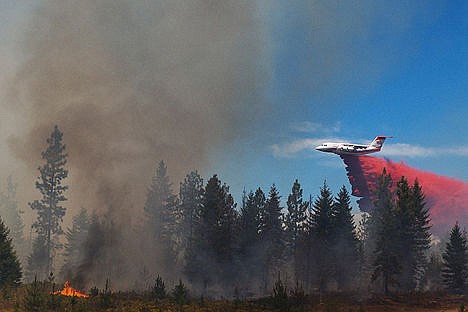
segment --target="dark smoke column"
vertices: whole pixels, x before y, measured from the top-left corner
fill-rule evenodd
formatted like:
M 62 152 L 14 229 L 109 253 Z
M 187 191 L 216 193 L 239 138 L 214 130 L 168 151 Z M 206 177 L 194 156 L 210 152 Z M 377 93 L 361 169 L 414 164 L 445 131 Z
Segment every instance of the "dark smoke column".
M 367 156 L 350 156 L 342 155 L 341 157 L 345 163 L 348 177 L 352 188 L 352 195 L 359 197 L 358 203 L 361 211 L 370 211 L 372 208 L 372 193 L 375 188 L 377 178 L 385 168 L 395 181 L 399 180 L 404 175 L 412 184 L 417 178 L 426 196 L 426 203 L 430 209 L 432 224 L 432 233 L 438 235 L 445 234 L 453 225 L 458 220 L 462 226 L 468 226 L 468 184 L 465 182 L 436 174 L 412 168 L 403 163 L 396 163 L 391 160 Z

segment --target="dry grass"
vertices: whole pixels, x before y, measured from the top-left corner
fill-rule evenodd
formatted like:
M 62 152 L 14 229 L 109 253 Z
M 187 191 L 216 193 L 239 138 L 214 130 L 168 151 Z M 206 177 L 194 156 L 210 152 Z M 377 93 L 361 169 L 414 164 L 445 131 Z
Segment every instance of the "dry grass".
M 360 301 L 351 295 L 339 294 L 328 294 L 324 296 L 307 296 L 303 302 L 295 303 L 290 301 L 287 308 L 275 309 L 271 298 L 261 298 L 250 300 L 225 300 L 191 299 L 188 304 L 180 305 L 170 298 L 157 301 L 153 300 L 146 294 L 131 292 L 119 292 L 110 294 L 101 293 L 88 299 L 59 296 L 55 296 L 48 293 L 43 294 L 46 305 L 44 311 L 72 311 L 76 312 L 109 311 L 136 312 L 155 312 L 168 311 L 175 312 L 179 311 L 190 312 L 215 311 L 224 312 L 237 311 L 242 312 L 281 311 L 300 312 L 304 311 L 321 312 L 434 312 L 459 312 L 461 304 L 468 303 L 468 297 L 463 296 L 449 295 L 441 293 L 416 293 L 383 297 L 376 296 Z M 25 311 L 24 306 L 25 286 L 11 290 L 4 290 L 0 292 L 0 311 Z

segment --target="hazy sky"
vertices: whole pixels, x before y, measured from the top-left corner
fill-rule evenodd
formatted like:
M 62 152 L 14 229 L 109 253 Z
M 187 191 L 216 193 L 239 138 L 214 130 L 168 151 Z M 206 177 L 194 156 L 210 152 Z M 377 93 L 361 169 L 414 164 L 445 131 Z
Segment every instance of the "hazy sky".
M 295 178 L 301 182 L 305 194 L 316 194 L 325 178 L 335 192 L 343 184 L 349 187 L 343 164 L 338 156 L 316 152 L 314 147 L 325 140 L 342 140 L 357 143 L 368 143 L 377 135 L 394 135 L 377 156 L 404 162 L 413 167 L 468 181 L 468 38 L 468 4 L 464 1 L 407 1 L 398 3 L 385 1 L 259 1 L 253 6 L 229 1 L 230 7 L 217 8 L 209 1 L 197 1 L 196 11 L 204 4 L 216 13 L 209 16 L 221 30 L 200 40 L 207 50 L 190 49 L 185 55 L 177 56 L 184 45 L 174 44 L 170 53 L 174 62 L 185 61 L 180 66 L 191 66 L 190 61 L 208 55 L 198 63 L 202 68 L 192 69 L 185 75 L 177 68 L 177 75 L 167 68 L 163 69 L 173 83 L 167 92 L 185 109 L 199 100 L 210 101 L 210 89 L 216 94 L 217 104 L 228 108 L 216 111 L 216 128 L 207 127 L 197 131 L 221 132 L 223 122 L 233 135 L 217 135 L 215 144 L 207 146 L 204 158 L 196 163 L 205 177 L 217 173 L 231 188 L 232 193 L 239 199 L 243 188 L 249 190 L 261 186 L 266 192 L 272 183 L 277 183 L 284 201 Z M 20 110 L 11 109 L 11 83 L 22 69 L 27 58 L 38 58 L 38 42 L 24 44 L 36 30 L 37 21 L 31 24 L 31 16 L 37 16 L 36 8 L 46 7 L 49 17 L 62 14 L 62 8 L 52 11 L 53 1 L 6 1 L 0 1 L 0 41 L 0 60 L 2 103 L 0 120 L 2 169 L 4 175 L 28 176 L 23 172 L 32 165 L 19 165 L 28 161 L 23 155 L 21 163 L 14 162 L 11 149 L 11 135 L 18 131 L 31 139 L 30 121 L 34 116 L 25 117 Z M 160 0 L 163 11 L 159 14 L 158 7 L 153 7 L 155 23 L 147 21 L 153 17 L 135 11 L 130 22 L 145 24 L 126 32 L 109 32 L 111 43 L 127 36 L 138 36 L 131 44 L 140 44 L 139 28 L 149 33 L 158 30 L 163 34 L 151 37 L 158 43 L 172 43 L 164 37 L 165 31 L 172 34 L 171 23 L 175 23 L 174 40 L 190 41 L 190 24 L 178 23 L 178 19 L 187 15 L 183 0 L 173 7 Z M 150 65 L 139 80 L 159 75 L 154 85 L 160 86 L 161 73 L 151 73 L 160 67 Z M 156 43 L 131 55 L 132 61 L 159 49 Z M 125 62 L 132 45 L 123 44 L 124 50 L 111 58 Z M 83 50 L 90 55 L 107 59 L 91 47 Z M 196 35 L 204 34 L 204 28 L 197 24 L 194 31 Z M 47 40 L 48 29 L 44 28 L 38 33 Z M 76 14 L 88 14 L 88 8 L 83 7 Z M 226 83 L 222 73 L 233 74 Z M 88 54 L 76 54 L 86 62 Z M 133 66 L 129 66 L 129 76 L 135 73 Z M 36 56 L 23 49 L 31 47 Z M 125 82 L 125 90 L 135 84 Z M 236 20 L 248 26 L 238 27 Z M 213 75 L 216 79 L 206 79 L 205 75 Z M 157 65 L 161 59 L 151 58 Z M 68 66 L 73 58 L 64 60 Z M 98 45 L 101 41 L 87 41 Z M 53 29 L 54 37 L 60 33 Z M 58 121 L 50 120 L 51 126 Z M 107 29 L 98 35 L 107 34 Z

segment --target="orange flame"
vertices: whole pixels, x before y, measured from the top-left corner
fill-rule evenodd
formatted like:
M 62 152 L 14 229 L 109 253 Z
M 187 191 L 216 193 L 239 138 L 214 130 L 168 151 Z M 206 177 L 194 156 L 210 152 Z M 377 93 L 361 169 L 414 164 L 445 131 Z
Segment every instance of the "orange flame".
M 52 294 L 57 295 L 71 296 L 78 297 L 87 298 L 90 296 L 85 294 L 84 294 L 75 289 L 70 286 L 68 281 L 66 281 L 64 285 L 64 289 L 53 292 Z

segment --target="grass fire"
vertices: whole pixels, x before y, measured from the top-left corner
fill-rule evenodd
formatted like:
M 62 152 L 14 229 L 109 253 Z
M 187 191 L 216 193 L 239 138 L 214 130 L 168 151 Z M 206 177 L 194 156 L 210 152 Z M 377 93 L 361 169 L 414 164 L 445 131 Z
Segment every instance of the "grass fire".
M 68 281 L 66 281 L 62 290 L 58 290 L 54 292 L 51 293 L 54 295 L 59 295 L 84 298 L 89 298 L 89 295 L 84 294 L 82 293 L 70 286 Z

